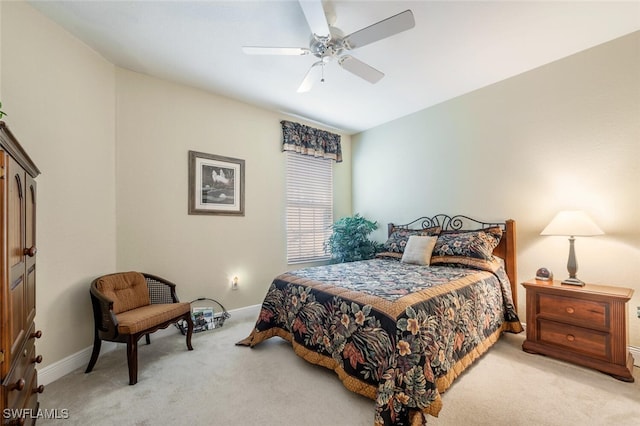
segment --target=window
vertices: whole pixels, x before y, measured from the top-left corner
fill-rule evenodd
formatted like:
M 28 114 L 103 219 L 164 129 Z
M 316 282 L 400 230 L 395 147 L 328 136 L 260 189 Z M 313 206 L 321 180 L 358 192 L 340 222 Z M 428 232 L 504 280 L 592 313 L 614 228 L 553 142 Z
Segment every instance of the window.
M 330 254 L 325 252 L 324 246 L 331 234 L 331 226 L 333 222 L 333 172 L 331 160 L 304 155 L 293 152 L 287 152 L 286 197 L 287 260 L 289 264 L 326 260 L 330 259 Z

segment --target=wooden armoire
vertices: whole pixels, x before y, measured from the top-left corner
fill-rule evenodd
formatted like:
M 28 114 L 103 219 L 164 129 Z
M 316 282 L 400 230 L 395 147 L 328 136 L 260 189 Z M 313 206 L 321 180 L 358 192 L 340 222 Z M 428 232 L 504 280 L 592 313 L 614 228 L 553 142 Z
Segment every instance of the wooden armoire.
M 42 332 L 36 331 L 34 321 L 36 310 L 36 185 L 35 178 L 41 173 L 23 149 L 4 122 L 0 121 L 0 209 L 1 213 L 0 230 L 1 239 L 0 248 L 0 295 L 0 369 L 2 381 L 0 405 L 3 425 L 33 424 L 38 416 L 38 394 L 44 390 L 43 385 L 38 385 L 36 365 L 42 361 L 42 357 L 36 354 L 35 341 L 41 337 Z

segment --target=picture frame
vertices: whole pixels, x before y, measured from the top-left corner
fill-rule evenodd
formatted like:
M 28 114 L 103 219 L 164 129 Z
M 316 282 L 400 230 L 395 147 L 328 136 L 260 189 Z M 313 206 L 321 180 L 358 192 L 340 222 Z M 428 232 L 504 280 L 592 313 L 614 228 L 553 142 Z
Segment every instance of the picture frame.
M 245 172 L 245 160 L 193 151 L 189 151 L 189 180 L 188 213 L 192 215 L 208 214 L 213 215 L 229 215 L 244 216 Z

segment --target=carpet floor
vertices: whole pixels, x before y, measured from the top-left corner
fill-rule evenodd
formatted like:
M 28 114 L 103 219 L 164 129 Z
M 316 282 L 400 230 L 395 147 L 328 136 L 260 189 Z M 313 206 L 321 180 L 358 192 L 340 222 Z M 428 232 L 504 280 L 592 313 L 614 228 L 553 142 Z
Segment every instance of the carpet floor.
M 38 425 L 140 425 L 306 425 L 369 426 L 373 424 L 374 402 L 345 390 L 334 372 L 309 364 L 295 355 L 289 344 L 276 336 L 253 349 L 233 345 L 249 334 L 258 310 L 229 318 L 222 328 L 193 335 L 194 351 L 187 351 L 184 337 L 178 331 L 155 338 L 148 347 L 142 338 L 139 347 L 139 377 L 136 386 L 129 386 L 124 344 L 100 357 L 92 373 L 84 375 L 84 369 L 79 369 L 48 385 L 40 398 L 40 409 L 68 411 L 68 419 L 38 419 Z M 524 333 L 518 335 L 506 334 L 482 357 L 463 374 L 443 396 L 443 408 L 437 418 L 429 417 L 428 425 L 640 425 L 640 369 L 634 367 L 635 383 L 625 383 L 595 371 L 541 356 L 527 354 L 521 350 Z

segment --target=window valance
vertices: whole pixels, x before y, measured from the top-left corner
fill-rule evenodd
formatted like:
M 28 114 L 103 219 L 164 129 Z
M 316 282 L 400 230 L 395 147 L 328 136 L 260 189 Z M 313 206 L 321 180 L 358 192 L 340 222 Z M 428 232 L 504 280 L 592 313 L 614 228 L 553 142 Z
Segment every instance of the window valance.
M 333 160 L 337 162 L 342 162 L 341 145 L 341 136 L 336 134 L 297 123 L 283 120 L 281 121 L 283 132 L 283 151 L 293 151 L 301 154 Z

